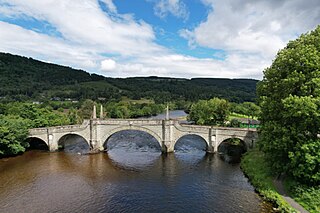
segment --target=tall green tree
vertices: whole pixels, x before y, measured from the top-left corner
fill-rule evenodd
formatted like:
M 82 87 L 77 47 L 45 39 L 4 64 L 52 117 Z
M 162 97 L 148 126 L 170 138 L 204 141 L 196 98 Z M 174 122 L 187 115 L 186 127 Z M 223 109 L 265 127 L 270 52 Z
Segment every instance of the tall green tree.
M 266 154 L 273 168 L 277 172 L 284 172 L 303 182 L 315 184 L 320 183 L 320 141 L 319 137 L 320 129 L 320 25 L 315 30 L 309 33 L 302 35 L 294 41 L 289 42 L 287 46 L 278 53 L 272 65 L 264 71 L 264 78 L 258 85 L 258 94 L 261 107 L 261 118 L 262 126 L 260 130 L 260 147 Z
M 206 100 L 201 100 L 191 106 L 190 113 L 188 117 L 189 120 L 193 121 L 197 124 L 204 125 L 223 125 L 225 122 L 229 114 L 229 103 L 226 99 L 212 98 L 214 99 Z
M 7 116 L 0 115 L 0 157 L 3 156 L 16 155 L 16 154 L 24 152 L 25 150 L 29 145 L 26 141 L 28 134 L 29 121 L 20 117 L 14 116 L 11 115 Z

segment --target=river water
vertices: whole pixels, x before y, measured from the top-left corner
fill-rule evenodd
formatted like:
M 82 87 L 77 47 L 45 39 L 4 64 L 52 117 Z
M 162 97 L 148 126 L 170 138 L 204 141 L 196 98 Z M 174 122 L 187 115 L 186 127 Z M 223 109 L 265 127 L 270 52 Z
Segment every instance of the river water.
M 270 212 L 270 205 L 262 201 L 241 171 L 238 164 L 228 164 L 215 154 L 207 154 L 203 149 L 203 140 L 194 136 L 187 136 L 180 140 L 177 144 L 175 153 L 161 154 L 160 147 L 154 138 L 146 133 L 135 131 L 122 131 L 112 136 L 106 143 L 107 152 L 93 155 L 82 155 L 72 151 L 72 145 L 66 146 L 66 151 L 51 153 L 44 151 L 29 151 L 20 156 L 0 160 L 0 212 L 12 213 L 21 212 L 170 212 Z M 78 138 L 70 138 L 69 141 L 79 141 L 81 147 L 82 141 Z

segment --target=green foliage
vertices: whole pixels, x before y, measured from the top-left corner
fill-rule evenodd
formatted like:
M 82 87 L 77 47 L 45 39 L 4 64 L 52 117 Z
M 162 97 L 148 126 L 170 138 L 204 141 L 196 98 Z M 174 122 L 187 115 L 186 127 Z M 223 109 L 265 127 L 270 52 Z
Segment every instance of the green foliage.
M 239 114 L 246 115 L 245 117 L 249 117 L 254 118 L 259 116 L 260 112 L 260 108 L 259 106 L 252 102 L 245 102 L 243 103 L 231 103 L 231 108 L 230 110 L 235 113 Z
M 25 139 L 27 138 L 28 134 L 28 129 L 33 128 L 51 126 L 66 125 L 75 123 L 74 116 L 67 117 L 67 114 L 62 113 L 54 111 L 49 107 L 43 107 L 29 103 L 24 103 L 12 102 L 14 103 L 4 104 L 0 106 L 1 110 L 0 119 L 0 156 L 6 156 L 15 155 L 24 152 L 27 147 L 29 146 Z M 70 110 L 70 114 L 75 113 Z
M 262 126 L 260 130 L 260 139 L 259 143 L 260 147 L 265 153 L 274 171 L 279 173 L 284 172 L 294 177 L 298 180 L 306 183 L 315 185 L 320 184 L 320 163 L 319 159 L 320 153 L 320 140 L 316 137 L 320 132 L 320 30 L 320 26 L 313 31 L 300 37 L 296 40 L 288 43 L 287 47 L 279 52 L 271 67 L 265 70 L 262 82 L 258 84 L 258 89 L 259 100 L 261 107 L 261 114 L 260 118 Z
M 25 103 L 13 102 L 15 103 L 10 103 L 6 105 L 6 109 L 7 108 L 3 114 L 8 115 L 15 115 L 27 120 L 28 120 L 30 129 L 31 128 L 35 128 L 40 127 L 51 126 L 66 125 L 71 123 L 69 119 L 66 114 L 55 112 L 50 108 L 46 107 L 47 108 L 42 108 L 41 106 L 32 104 L 30 103 Z
M 204 100 L 199 101 L 191 106 L 190 113 L 187 119 L 193 121 L 197 124 L 202 125 L 223 125 L 227 119 L 227 118 L 229 114 L 229 102 L 223 99 L 215 98 L 209 100 L 208 101 Z
M 82 104 L 79 110 L 79 116 L 83 119 L 88 119 L 92 118 L 93 108 L 94 105 L 98 105 L 95 102 L 90 99 L 86 99 Z
M 24 152 L 26 147 L 28 147 L 28 143 L 24 141 L 27 138 L 28 134 L 28 130 L 29 124 L 28 120 L 21 118 L 21 117 L 9 115 L 9 116 L 0 115 L 0 157 L 4 156 L 15 155 L 19 153 Z
M 241 167 L 244 173 L 249 177 L 250 181 L 255 188 L 264 199 L 271 202 L 278 208 L 280 212 L 296 212 L 282 197 L 276 190 L 273 184 L 274 177 L 272 173 L 272 169 L 268 161 L 265 157 L 264 153 L 256 150 L 251 150 L 245 154 L 242 158 L 241 163 Z
M 285 184 L 286 182 L 286 187 L 290 192 L 290 196 L 291 196 L 300 204 L 307 210 L 311 213 L 316 213 L 320 212 L 320 186 L 311 187 L 300 183 L 295 181 L 291 179 L 286 179 Z
M 238 119 L 235 118 L 231 119 L 231 120 L 228 126 L 230 127 L 239 128 L 241 124 L 241 123 Z
M 76 124 L 81 123 L 82 120 L 77 110 L 73 108 L 71 108 L 68 112 L 67 118 L 68 116 L 70 123 L 71 124 Z

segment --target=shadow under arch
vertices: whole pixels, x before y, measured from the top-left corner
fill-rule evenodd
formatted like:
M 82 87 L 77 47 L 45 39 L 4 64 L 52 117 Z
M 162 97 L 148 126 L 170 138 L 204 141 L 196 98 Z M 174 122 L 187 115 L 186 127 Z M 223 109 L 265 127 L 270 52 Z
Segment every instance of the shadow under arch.
M 208 144 L 206 140 L 201 136 L 196 134 L 186 134 L 181 137 L 175 142 L 174 149 L 176 151 L 183 151 L 194 150 L 198 150 L 207 151 L 208 149 Z
M 103 143 L 104 150 L 107 150 L 108 142 L 112 136 L 113 136 L 119 133 L 124 132 L 131 132 L 131 131 L 147 133 L 147 134 L 152 136 L 157 142 L 159 145 L 161 149 L 162 145 L 161 140 L 162 142 L 162 140 L 160 136 L 156 133 L 149 129 L 142 127 L 130 126 L 126 126 L 124 127 L 116 128 L 107 133 L 102 139 Z
M 69 133 L 59 138 L 58 142 L 58 146 L 59 150 L 64 150 L 65 152 L 80 153 L 85 153 L 89 152 L 90 148 L 89 142 L 84 138 L 80 135 L 72 133 Z
M 218 148 L 218 152 L 221 158 L 230 163 L 236 163 L 240 162 L 242 154 L 244 154 L 248 149 L 247 144 L 242 139 L 235 137 L 231 137 L 224 140 L 219 144 Z
M 156 162 L 159 158 L 161 154 L 161 147 L 157 139 L 152 135 L 146 132 L 139 130 L 121 130 L 112 134 L 112 135 L 108 137 L 104 143 L 104 150 L 106 151 L 109 158 L 116 167 L 127 170 L 143 170 L 148 168 Z
M 46 142 L 43 140 L 37 137 L 29 137 L 26 139 L 26 143 L 27 141 L 29 145 L 28 150 L 44 150 L 49 151 L 49 148 Z

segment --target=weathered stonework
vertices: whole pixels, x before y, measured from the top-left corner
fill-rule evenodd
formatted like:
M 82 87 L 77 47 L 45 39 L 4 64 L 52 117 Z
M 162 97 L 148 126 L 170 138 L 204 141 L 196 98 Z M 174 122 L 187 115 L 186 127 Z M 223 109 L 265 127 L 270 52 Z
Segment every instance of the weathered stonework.
M 70 134 L 75 134 L 84 138 L 90 146 L 92 150 L 104 151 L 104 145 L 114 133 L 124 130 L 138 130 L 146 132 L 153 136 L 158 142 L 161 147 L 163 152 L 173 152 L 176 142 L 182 137 L 186 135 L 198 135 L 207 142 L 207 152 L 217 152 L 219 145 L 228 138 L 240 138 L 246 145 L 248 149 L 253 147 L 258 136 L 255 129 L 230 128 L 192 125 L 182 125 L 176 120 L 153 120 L 131 119 L 92 119 L 90 120 L 86 120 L 80 125 L 74 125 L 31 129 L 29 136 L 31 138 L 38 138 L 45 142 L 48 146 L 50 151 L 56 151 L 58 148 L 59 140 L 64 136 Z

